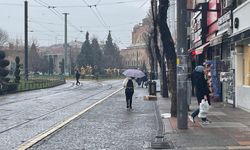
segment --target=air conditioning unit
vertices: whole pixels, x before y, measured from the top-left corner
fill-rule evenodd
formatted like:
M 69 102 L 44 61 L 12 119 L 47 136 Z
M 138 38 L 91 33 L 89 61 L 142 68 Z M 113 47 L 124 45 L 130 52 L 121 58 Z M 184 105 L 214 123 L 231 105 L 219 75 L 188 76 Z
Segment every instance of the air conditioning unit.
M 234 0 L 223 0 L 222 5 L 223 9 L 228 7 L 231 6 L 231 5 L 233 1 Z

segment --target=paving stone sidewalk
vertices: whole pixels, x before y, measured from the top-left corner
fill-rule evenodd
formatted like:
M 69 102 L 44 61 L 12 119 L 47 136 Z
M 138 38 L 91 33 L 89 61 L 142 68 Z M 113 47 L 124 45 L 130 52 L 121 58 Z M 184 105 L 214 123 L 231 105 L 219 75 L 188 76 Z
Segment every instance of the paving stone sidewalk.
M 157 94 L 157 102 L 160 114 L 165 114 L 165 118 L 162 118 L 164 129 L 163 134 L 166 141 L 168 141 L 174 145 L 174 149 L 195 149 L 199 150 L 204 149 L 212 149 L 216 150 L 223 149 L 246 149 L 250 150 L 250 112 L 248 112 L 238 108 L 233 108 L 232 105 L 220 102 L 212 102 L 212 106 L 209 111 L 208 118 L 212 123 L 207 125 L 203 125 L 200 119 L 196 117 L 196 123 L 193 124 L 189 119 L 188 122 L 188 130 L 179 130 L 177 127 L 177 119 L 169 117 L 171 103 L 169 98 L 162 98 L 158 92 Z M 198 107 L 197 102 L 195 97 L 192 97 L 190 109 L 192 110 L 188 113 L 191 113 Z

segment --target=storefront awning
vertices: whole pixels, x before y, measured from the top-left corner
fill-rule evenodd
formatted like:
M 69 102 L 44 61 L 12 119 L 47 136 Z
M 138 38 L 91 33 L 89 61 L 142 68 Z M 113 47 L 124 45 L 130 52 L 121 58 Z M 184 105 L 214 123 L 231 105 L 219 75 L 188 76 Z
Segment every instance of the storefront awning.
M 202 54 L 204 49 L 211 43 L 208 42 L 199 47 L 194 49 L 188 49 L 190 50 L 187 50 L 193 54 L 197 55 Z
M 210 40 L 210 46 L 214 46 L 222 43 L 222 38 L 223 34 L 221 34 L 217 36 Z

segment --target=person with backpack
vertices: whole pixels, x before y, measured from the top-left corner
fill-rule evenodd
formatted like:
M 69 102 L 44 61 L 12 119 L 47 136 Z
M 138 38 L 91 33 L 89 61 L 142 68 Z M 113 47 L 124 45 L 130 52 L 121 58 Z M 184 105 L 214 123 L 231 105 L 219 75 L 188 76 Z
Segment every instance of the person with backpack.
M 133 77 L 128 77 L 124 79 L 123 83 L 123 87 L 125 87 L 126 103 L 127 108 L 133 109 L 132 108 L 132 99 L 134 92 L 134 88 L 136 84 L 136 83 Z

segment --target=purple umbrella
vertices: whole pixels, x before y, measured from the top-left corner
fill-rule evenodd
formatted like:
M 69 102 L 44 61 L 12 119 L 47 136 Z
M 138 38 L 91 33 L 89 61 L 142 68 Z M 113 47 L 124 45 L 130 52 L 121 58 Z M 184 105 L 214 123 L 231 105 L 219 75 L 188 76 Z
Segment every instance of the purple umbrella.
M 129 69 L 125 70 L 122 74 L 128 77 L 131 77 L 140 78 L 145 76 L 145 73 L 140 70 L 136 69 Z

